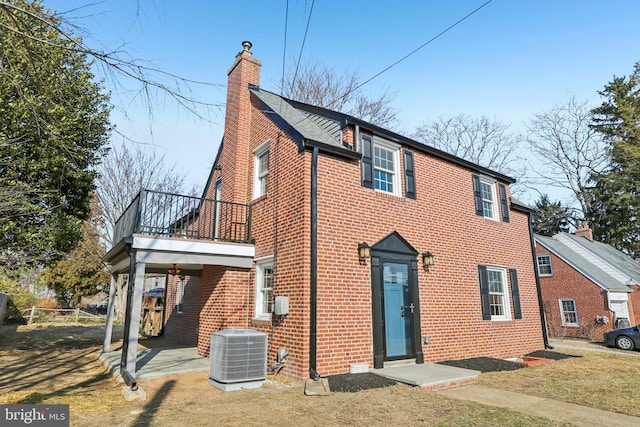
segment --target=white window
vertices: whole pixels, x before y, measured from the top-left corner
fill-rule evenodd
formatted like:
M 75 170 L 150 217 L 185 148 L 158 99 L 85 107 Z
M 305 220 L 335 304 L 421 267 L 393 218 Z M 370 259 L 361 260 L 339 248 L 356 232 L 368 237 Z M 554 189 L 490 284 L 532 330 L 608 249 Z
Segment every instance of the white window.
M 399 147 L 386 143 L 382 143 L 377 139 L 373 145 L 374 188 L 379 191 L 396 195 L 400 195 L 399 172 Z
M 269 170 L 269 146 L 267 141 L 254 152 L 254 199 L 259 197 L 267 193 Z
M 482 208 L 484 217 L 496 220 L 498 219 L 497 214 L 496 194 L 495 189 L 495 182 L 481 178 L 480 179 L 480 190 L 482 201 Z
M 183 313 L 184 305 L 184 295 L 185 281 L 184 277 L 180 277 L 179 280 L 177 289 L 176 302 L 176 309 L 177 313 Z
M 538 255 L 537 258 L 538 271 L 541 276 L 550 276 L 554 273 L 552 273 L 551 260 L 550 255 Z
M 256 266 L 256 283 L 255 306 L 255 318 L 270 319 L 272 310 L 273 280 L 273 260 L 271 256 L 257 261 Z
M 559 299 L 560 308 L 562 319 L 562 326 L 578 326 L 578 320 L 575 299 Z
M 509 298 L 506 286 L 507 281 L 505 269 L 492 267 L 487 267 L 487 278 L 490 306 L 491 320 L 510 320 L 511 318 L 509 306 Z

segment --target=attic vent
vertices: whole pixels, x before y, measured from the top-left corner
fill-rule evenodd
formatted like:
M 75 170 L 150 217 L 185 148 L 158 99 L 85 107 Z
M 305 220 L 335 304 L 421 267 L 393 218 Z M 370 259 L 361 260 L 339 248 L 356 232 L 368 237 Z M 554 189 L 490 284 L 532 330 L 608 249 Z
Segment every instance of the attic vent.
M 258 332 L 252 329 L 227 329 L 212 333 L 210 352 L 210 384 L 225 391 L 237 390 L 243 388 L 253 388 L 260 387 L 266 378 L 267 362 L 267 334 Z

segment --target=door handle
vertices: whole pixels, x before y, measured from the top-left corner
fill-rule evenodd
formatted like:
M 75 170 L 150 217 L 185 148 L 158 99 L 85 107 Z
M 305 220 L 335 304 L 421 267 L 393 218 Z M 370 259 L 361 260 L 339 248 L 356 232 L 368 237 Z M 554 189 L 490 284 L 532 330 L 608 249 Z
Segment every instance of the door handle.
M 405 317 L 405 306 L 402 306 L 401 304 L 401 317 Z

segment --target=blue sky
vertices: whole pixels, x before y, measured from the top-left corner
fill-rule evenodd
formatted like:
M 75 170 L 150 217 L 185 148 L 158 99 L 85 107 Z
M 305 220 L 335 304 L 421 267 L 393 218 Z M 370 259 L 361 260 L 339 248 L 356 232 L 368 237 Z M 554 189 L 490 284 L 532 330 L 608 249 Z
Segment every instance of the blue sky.
M 393 107 L 398 110 L 402 128 L 407 135 L 419 125 L 442 116 L 461 113 L 477 116 L 485 115 L 509 123 L 513 132 L 525 130 L 523 124 L 537 112 L 545 111 L 572 95 L 598 103 L 597 92 L 615 76 L 629 75 L 640 58 L 640 0 L 593 1 L 589 0 L 493 0 L 475 14 L 365 86 L 371 94 L 379 93 L 386 88 L 395 95 Z M 244 39 L 252 42 L 254 57 L 262 61 L 261 86 L 268 90 L 277 91 L 284 60 L 288 64 L 298 57 L 312 3 L 313 11 L 301 61 L 321 61 L 339 71 L 356 70 L 363 81 L 381 71 L 483 4 L 484 0 L 363 1 L 289 0 L 285 53 L 285 0 L 262 1 L 240 0 L 229 1 L 107 0 L 69 13 L 75 23 L 89 30 L 88 45 L 115 48 L 121 45 L 134 57 L 144 59 L 163 69 L 190 79 L 210 82 L 217 86 L 191 86 L 200 100 L 212 103 L 225 103 L 226 74 Z M 189 184 L 204 185 L 221 139 L 224 117 L 222 108 L 210 112 L 210 122 L 197 120 L 162 96 L 156 98 L 154 120 L 150 124 L 143 104 L 125 92 L 133 87 L 129 81 L 116 94 L 125 106 L 128 118 L 118 111 L 113 113 L 113 121 L 121 131 L 152 149 L 163 153 L 188 175 Z M 63 12 L 91 2 L 87 0 L 45 0 L 46 6 Z M 114 144 L 123 139 L 114 134 Z

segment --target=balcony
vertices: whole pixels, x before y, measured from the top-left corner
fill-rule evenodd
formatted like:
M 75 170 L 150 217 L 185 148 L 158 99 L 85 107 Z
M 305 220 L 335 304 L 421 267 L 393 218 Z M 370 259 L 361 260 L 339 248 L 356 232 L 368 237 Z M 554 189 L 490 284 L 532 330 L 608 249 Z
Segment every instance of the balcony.
M 134 199 L 116 222 L 113 233 L 113 241 L 114 245 L 124 238 L 136 234 L 148 236 L 182 238 L 226 242 L 251 243 L 251 206 L 247 205 L 155 191 L 142 190 Z
M 147 272 L 164 271 L 174 264 L 180 264 L 184 269 L 201 270 L 203 265 L 223 265 L 247 268 L 251 268 L 254 250 L 251 234 L 251 205 L 242 204 L 149 190 L 141 190 L 116 222 L 113 232 L 113 246 L 104 257 L 114 273 L 128 269 L 126 265 L 128 261 L 127 245 L 138 252 L 136 261 L 146 263 Z

